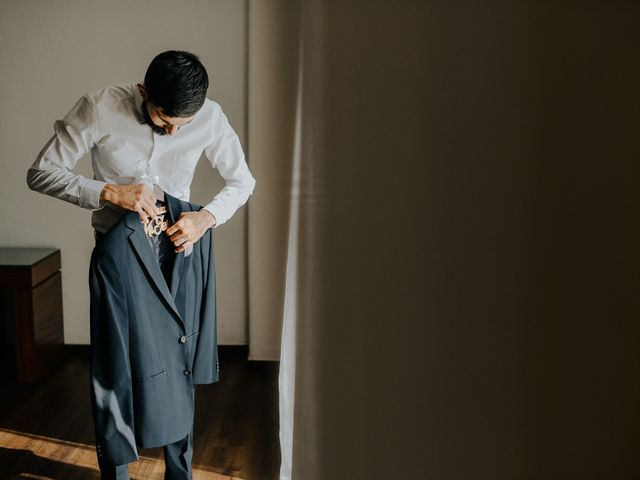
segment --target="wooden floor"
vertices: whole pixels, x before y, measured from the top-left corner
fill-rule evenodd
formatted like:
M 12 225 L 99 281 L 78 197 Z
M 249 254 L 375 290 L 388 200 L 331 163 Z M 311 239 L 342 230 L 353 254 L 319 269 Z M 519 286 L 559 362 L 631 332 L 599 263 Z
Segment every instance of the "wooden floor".
M 0 479 L 20 479 L 91 480 L 100 478 L 96 460 L 88 378 L 89 372 L 89 347 L 68 346 L 63 360 L 39 384 L 27 385 L 16 383 L 14 374 L 9 371 L 2 373 L 0 403 Z M 220 346 L 220 383 L 198 386 L 196 390 L 196 405 L 193 467 L 195 480 L 277 480 L 280 458 L 278 432 L 278 362 L 246 362 L 247 348 Z M 139 449 L 141 460 L 129 465 L 131 479 L 162 479 L 164 470 L 162 448 Z

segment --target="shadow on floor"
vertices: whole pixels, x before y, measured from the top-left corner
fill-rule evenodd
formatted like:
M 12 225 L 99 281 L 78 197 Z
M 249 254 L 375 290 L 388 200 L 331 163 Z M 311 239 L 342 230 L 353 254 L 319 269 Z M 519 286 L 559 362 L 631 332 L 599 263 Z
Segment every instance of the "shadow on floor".
M 29 450 L 19 449 L 11 449 L 0 447 L 0 463 L 5 469 L 2 473 L 2 478 L 9 480 L 30 478 L 51 480 L 74 479 L 100 480 L 100 475 L 98 471 L 90 468 L 67 464 L 36 455 Z

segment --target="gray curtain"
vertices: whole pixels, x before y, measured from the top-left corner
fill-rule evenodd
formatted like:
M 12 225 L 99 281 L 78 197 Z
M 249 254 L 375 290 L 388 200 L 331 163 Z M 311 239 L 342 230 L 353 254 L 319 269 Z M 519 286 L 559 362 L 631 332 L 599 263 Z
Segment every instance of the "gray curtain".
M 300 47 L 281 50 L 294 62 L 286 67 L 287 105 L 285 180 L 287 203 L 278 241 L 281 263 L 277 274 L 280 290 L 273 328 L 281 335 L 281 479 L 305 480 L 380 479 L 633 479 L 640 475 L 637 453 L 640 361 L 637 283 L 640 203 L 637 198 L 640 65 L 638 61 L 640 4 L 625 1 L 489 2 L 300 0 L 299 35 L 283 34 L 287 44 L 298 36 Z M 260 153 L 251 147 L 253 168 Z M 282 117 L 265 116 L 278 125 Z

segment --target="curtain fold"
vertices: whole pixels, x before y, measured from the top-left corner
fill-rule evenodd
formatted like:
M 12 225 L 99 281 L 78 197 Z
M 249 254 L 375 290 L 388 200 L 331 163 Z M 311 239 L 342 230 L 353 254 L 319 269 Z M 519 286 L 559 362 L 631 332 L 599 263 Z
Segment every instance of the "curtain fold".
M 299 228 L 301 156 L 301 108 L 302 90 L 301 85 L 302 75 L 299 67 L 297 91 L 294 152 L 292 170 L 292 192 L 289 226 L 289 234 L 287 248 L 287 259 L 284 308 L 279 375 L 279 404 L 280 424 L 279 435 L 281 451 L 281 457 L 280 480 L 291 480 L 293 453 L 293 419 L 295 392 L 296 353 L 296 318 L 298 306 L 297 300 L 298 272 L 298 236 Z
M 249 155 L 257 186 L 249 211 L 249 360 L 280 360 L 279 383 L 280 443 L 282 458 L 280 479 L 305 478 L 311 480 L 315 474 L 318 455 L 314 377 L 301 373 L 313 371 L 317 339 L 313 325 L 319 311 L 312 294 L 318 266 L 316 238 L 320 227 L 317 214 L 321 208 L 321 178 L 318 164 L 322 114 L 322 20 L 321 1 L 260 0 L 249 3 Z M 295 456 L 302 470 L 293 475 L 294 437 L 296 445 Z
M 324 348 L 321 325 L 323 316 L 322 299 L 317 293 L 321 287 L 322 269 L 321 232 L 326 229 L 326 181 L 323 162 L 324 152 L 324 107 L 325 103 L 324 34 L 325 18 L 323 1 L 319 0 L 302 0 L 300 7 L 299 61 L 293 178 L 291 220 L 289 239 L 289 249 L 286 290 L 287 307 L 284 318 L 281 369 L 281 382 L 283 386 L 280 391 L 281 413 L 280 424 L 282 463 L 280 480 L 301 479 L 313 480 L 321 478 L 321 414 L 318 402 L 319 377 L 313 374 L 318 371 L 321 359 L 320 353 Z M 287 392 L 295 392 L 290 397 Z
M 256 315 L 265 315 L 269 307 L 271 322 L 263 325 L 270 351 L 280 352 L 280 403 L 281 480 L 525 478 L 535 472 L 545 478 L 637 478 L 638 422 L 634 422 L 639 395 L 633 386 L 638 373 L 637 271 L 637 188 L 637 125 L 638 69 L 628 62 L 638 48 L 638 8 L 626 2 L 590 2 L 588 8 L 562 1 L 546 7 L 538 2 L 489 2 L 486 8 L 443 1 L 368 2 L 361 0 L 301 0 L 296 4 L 263 0 L 251 4 L 264 12 L 264 25 L 272 29 L 272 59 L 262 57 L 251 74 L 268 95 L 260 126 L 281 151 L 264 151 L 251 144 L 252 159 L 270 179 L 271 199 L 286 203 L 265 205 L 254 201 L 253 262 L 283 262 L 252 277 Z M 255 337 L 255 356 L 263 350 Z

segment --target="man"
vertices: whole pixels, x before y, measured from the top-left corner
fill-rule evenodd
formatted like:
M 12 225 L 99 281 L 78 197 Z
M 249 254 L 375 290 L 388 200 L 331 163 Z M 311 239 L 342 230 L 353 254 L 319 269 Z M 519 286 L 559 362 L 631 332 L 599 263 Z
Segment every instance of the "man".
M 196 55 L 181 51 L 167 51 L 156 56 L 148 67 L 143 84 L 117 85 L 83 95 L 67 115 L 54 124 L 55 133 L 40 152 L 27 174 L 27 183 L 31 189 L 92 210 L 92 224 L 96 241 L 119 221 L 126 212 L 135 211 L 145 225 L 151 226 L 164 207 L 163 192 L 184 201 L 189 200 L 191 182 L 197 162 L 203 153 L 225 180 L 225 186 L 210 202 L 197 211 L 182 212 L 179 219 L 159 235 L 149 235 L 154 253 L 164 273 L 173 255 L 183 252 L 187 254 L 208 229 L 217 227 L 226 222 L 253 192 L 255 181 L 249 170 L 238 138 L 219 105 L 206 97 L 208 74 Z M 164 447 L 167 479 L 191 478 L 192 433 L 186 439 Z M 91 151 L 94 178 L 90 179 L 72 172 L 79 159 Z M 113 467 L 100 465 L 102 478 L 128 478 L 127 464 Z

